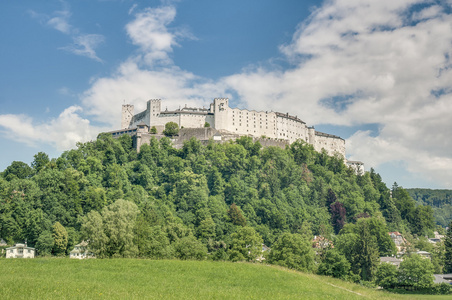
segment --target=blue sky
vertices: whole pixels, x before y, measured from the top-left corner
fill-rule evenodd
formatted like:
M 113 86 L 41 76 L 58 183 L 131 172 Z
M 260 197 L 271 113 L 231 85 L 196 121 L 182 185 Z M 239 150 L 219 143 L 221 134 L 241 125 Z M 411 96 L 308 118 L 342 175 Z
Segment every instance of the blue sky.
M 325 1 L 209 1 L 205 0 L 155 1 L 101 0 L 56 1 L 1 1 L 0 9 L 0 171 L 16 160 L 30 163 L 37 152 L 43 151 L 54 157 L 75 146 L 76 142 L 93 140 L 100 131 L 118 129 L 120 122 L 121 103 L 135 104 L 137 112 L 150 98 L 162 98 L 164 107 L 175 108 L 180 105 L 207 106 L 215 97 L 229 97 L 233 107 L 290 112 L 321 131 L 338 135 L 346 139 L 348 159 L 364 161 L 367 170 L 373 166 L 390 187 L 394 181 L 405 187 L 452 188 L 452 153 L 451 149 L 452 119 L 451 85 L 452 81 L 452 26 L 451 1 L 382 0 L 378 1 L 337 0 Z

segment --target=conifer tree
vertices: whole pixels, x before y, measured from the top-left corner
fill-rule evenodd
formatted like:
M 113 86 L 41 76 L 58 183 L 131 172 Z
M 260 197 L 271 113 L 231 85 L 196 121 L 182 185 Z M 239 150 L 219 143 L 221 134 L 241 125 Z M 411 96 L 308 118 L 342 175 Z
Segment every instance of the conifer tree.
M 449 225 L 444 241 L 445 250 L 444 263 L 444 273 L 452 273 L 452 222 L 450 222 Z

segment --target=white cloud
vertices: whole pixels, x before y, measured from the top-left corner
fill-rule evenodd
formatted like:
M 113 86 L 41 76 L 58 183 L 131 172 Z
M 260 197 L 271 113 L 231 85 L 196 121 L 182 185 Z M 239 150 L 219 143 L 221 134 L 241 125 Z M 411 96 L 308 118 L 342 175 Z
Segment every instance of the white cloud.
M 137 4 L 133 4 L 131 8 L 129 9 L 128 14 L 131 15 L 136 8 L 137 6 Z
M 124 100 L 128 103 L 134 104 L 137 112 L 145 109 L 146 100 L 151 98 L 170 99 L 168 109 L 173 109 L 186 104 L 193 106 L 199 106 L 208 105 L 213 95 L 221 95 L 223 91 L 220 85 L 208 82 L 197 77 L 192 73 L 181 70 L 176 67 L 163 68 L 158 70 L 152 70 L 140 69 L 136 61 L 130 60 L 121 65 L 114 76 L 107 78 L 100 78 L 94 81 L 91 88 L 85 92 L 82 98 L 84 106 L 88 108 L 88 113 L 94 116 L 97 121 L 103 122 L 118 127 L 120 124 L 120 108 Z
M 105 41 L 104 35 L 94 34 L 86 34 L 84 35 L 78 35 L 73 37 L 73 44 L 60 48 L 60 49 L 68 51 L 77 55 L 85 56 L 97 61 L 102 62 L 102 61 L 96 54 L 95 48 L 96 48 Z
M 76 55 L 84 56 L 99 62 L 103 62 L 96 54 L 96 48 L 105 41 L 105 36 L 98 34 L 86 34 L 80 33 L 80 30 L 69 23 L 69 18 L 71 17 L 71 13 L 69 9 L 69 5 L 64 1 L 60 1 L 63 7 L 63 10 L 56 11 L 49 15 L 38 13 L 33 11 L 29 11 L 31 17 L 37 19 L 40 23 L 59 31 L 71 37 L 73 42 L 67 46 L 59 47 L 60 50 L 64 50 L 72 53 Z
M 169 64 L 173 62 L 168 55 L 172 50 L 174 46 L 179 46 L 175 39 L 182 38 L 194 38 L 189 32 L 181 30 L 168 28 L 168 26 L 174 19 L 176 15 L 176 10 L 174 6 L 163 6 L 165 7 L 151 8 L 147 8 L 141 12 L 137 13 L 133 21 L 126 25 L 126 30 L 133 44 L 139 46 L 144 56 L 144 61 L 151 66 L 157 62 L 161 64 L 164 63 Z
M 71 14 L 70 14 L 69 10 L 64 10 L 62 11 L 58 11 L 53 14 L 56 16 L 51 17 L 46 23 L 46 24 L 59 31 L 66 34 L 70 34 L 73 28 L 72 27 L 68 22 L 68 20 Z
M 82 118 L 80 115 L 82 108 L 78 106 L 71 106 L 63 111 L 57 118 L 52 119 L 46 123 L 39 124 L 29 117 L 24 115 L 0 115 L 0 125 L 5 129 L 4 132 L 10 138 L 28 145 L 32 146 L 37 143 L 49 143 L 53 145 L 60 151 L 74 147 L 77 142 L 90 140 L 95 138 L 98 133 L 106 128 L 96 127 L 91 125 L 89 120 Z
M 377 166 L 389 161 L 401 160 L 405 162 L 409 171 L 420 173 L 447 186 L 451 184 L 452 159 L 451 155 L 452 113 L 450 83 L 452 79 L 451 66 L 452 16 L 436 5 L 425 3 L 425 8 L 418 12 L 412 12 L 412 5 L 421 1 L 388 1 L 368 2 L 359 1 L 329 1 L 314 11 L 310 18 L 299 26 L 290 44 L 282 46 L 281 51 L 296 65 L 293 69 L 283 72 L 275 72 L 271 70 L 257 70 L 230 76 L 224 79 L 229 86 L 236 90 L 247 106 L 260 108 L 271 107 L 277 110 L 291 108 L 292 113 L 297 114 L 310 124 L 359 125 L 378 122 L 381 129 L 376 137 L 372 137 L 369 132 L 358 132 L 347 140 L 347 152 L 355 159 L 362 160 L 369 166 Z

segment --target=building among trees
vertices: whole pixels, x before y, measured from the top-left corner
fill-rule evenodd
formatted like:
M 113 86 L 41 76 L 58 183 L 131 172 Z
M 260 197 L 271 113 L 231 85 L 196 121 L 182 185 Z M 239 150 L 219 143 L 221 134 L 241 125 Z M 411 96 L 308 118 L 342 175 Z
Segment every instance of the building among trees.
M 24 244 L 18 243 L 11 247 L 6 248 L 6 258 L 34 258 L 35 254 L 35 248 L 29 247 L 28 247 L 26 243 Z
M 95 258 L 95 257 L 94 253 L 90 252 L 88 246 L 88 242 L 86 241 L 82 241 L 82 242 L 74 246 L 74 248 L 71 252 L 70 250 L 70 256 L 68 256 L 72 259 L 78 259 Z

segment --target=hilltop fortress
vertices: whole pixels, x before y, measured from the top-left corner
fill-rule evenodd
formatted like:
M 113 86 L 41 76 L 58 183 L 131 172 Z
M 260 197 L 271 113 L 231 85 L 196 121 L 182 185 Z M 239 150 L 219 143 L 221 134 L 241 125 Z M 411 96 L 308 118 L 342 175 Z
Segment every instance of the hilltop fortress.
M 345 140 L 339 137 L 317 131 L 312 127 L 308 127 L 305 122 L 294 116 L 277 112 L 269 111 L 258 111 L 234 108 L 229 108 L 229 100 L 226 98 L 215 98 L 209 109 L 203 108 L 191 108 L 187 107 L 171 111 L 166 110 L 162 111 L 162 101 L 159 99 L 148 100 L 146 110 L 134 115 L 134 106 L 127 104 L 122 106 L 122 120 L 121 125 L 122 129 L 128 129 L 135 128 L 140 124 L 145 124 L 150 128 L 155 126 L 158 132 L 163 132 L 166 123 L 170 122 L 174 122 L 178 124 L 180 128 L 204 128 L 207 122 L 210 127 L 215 129 L 221 133 L 241 136 L 264 137 L 280 140 L 285 140 L 291 143 L 298 139 L 300 139 L 314 146 L 316 151 L 320 151 L 324 148 L 330 156 L 337 152 L 345 158 Z
M 300 119 L 296 116 L 272 111 L 258 111 L 234 108 L 229 108 L 229 98 L 215 98 L 208 108 L 194 108 L 186 107 L 170 111 L 166 109 L 162 111 L 162 101 L 158 99 L 152 99 L 147 102 L 146 110 L 135 114 L 133 105 L 127 104 L 122 106 L 121 130 L 110 132 L 114 137 L 125 133 L 135 136 L 137 151 L 142 144 L 150 141 L 149 128 L 155 127 L 160 135 L 168 122 L 174 122 L 182 128 L 178 138 L 174 141 L 176 145 L 193 136 L 201 140 L 213 139 L 218 141 L 232 139 L 242 136 L 249 136 L 259 140 L 264 145 L 284 146 L 299 139 L 313 145 L 314 149 L 320 152 L 323 148 L 330 155 L 340 154 L 345 160 L 345 140 L 337 136 L 317 131 L 313 127 L 309 127 Z M 354 168 L 359 174 L 364 172 L 363 163 L 348 161 L 347 164 Z

